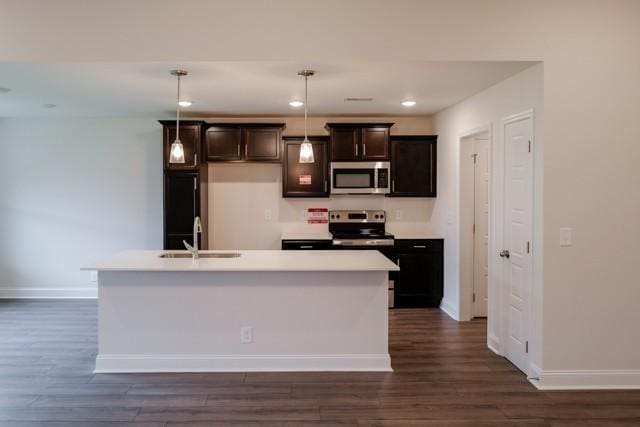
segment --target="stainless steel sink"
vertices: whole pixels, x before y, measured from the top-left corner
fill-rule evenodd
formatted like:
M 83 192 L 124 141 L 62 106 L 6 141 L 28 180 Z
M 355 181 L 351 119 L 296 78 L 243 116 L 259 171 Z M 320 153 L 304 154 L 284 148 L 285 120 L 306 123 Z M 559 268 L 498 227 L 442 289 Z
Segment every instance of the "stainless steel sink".
M 236 258 L 241 256 L 241 254 L 237 252 L 229 252 L 225 253 L 198 253 L 199 258 Z M 185 252 L 165 252 L 158 257 L 163 258 L 192 258 L 192 254 Z

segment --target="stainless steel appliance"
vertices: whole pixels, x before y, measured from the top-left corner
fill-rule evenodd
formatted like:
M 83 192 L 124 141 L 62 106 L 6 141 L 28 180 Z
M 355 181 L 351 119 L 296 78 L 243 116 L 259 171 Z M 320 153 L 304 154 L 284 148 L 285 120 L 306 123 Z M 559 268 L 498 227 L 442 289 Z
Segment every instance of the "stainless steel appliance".
M 390 162 L 331 162 L 331 194 L 386 194 L 390 192 Z
M 329 212 L 329 230 L 332 235 L 332 249 L 367 250 L 377 250 L 394 262 L 397 262 L 395 252 L 395 245 L 394 236 L 385 231 L 386 212 L 381 210 L 337 210 Z M 389 282 L 389 307 L 394 307 L 394 273 L 390 273 Z

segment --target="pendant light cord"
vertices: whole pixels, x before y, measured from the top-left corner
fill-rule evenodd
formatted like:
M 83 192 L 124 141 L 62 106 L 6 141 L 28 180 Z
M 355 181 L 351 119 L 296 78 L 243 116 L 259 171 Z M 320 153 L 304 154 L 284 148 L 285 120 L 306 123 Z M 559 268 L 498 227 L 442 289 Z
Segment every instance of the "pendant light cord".
M 308 77 L 305 73 L 305 106 L 304 104 L 305 110 L 305 136 L 304 141 L 308 141 L 307 122 L 307 118 L 308 98 L 308 87 L 307 83 L 308 79 Z
M 178 81 L 177 90 L 177 104 L 176 125 L 176 140 L 180 141 L 179 140 L 179 133 L 180 113 L 180 103 L 179 105 L 180 97 L 180 90 L 181 76 L 179 73 L 177 76 Z

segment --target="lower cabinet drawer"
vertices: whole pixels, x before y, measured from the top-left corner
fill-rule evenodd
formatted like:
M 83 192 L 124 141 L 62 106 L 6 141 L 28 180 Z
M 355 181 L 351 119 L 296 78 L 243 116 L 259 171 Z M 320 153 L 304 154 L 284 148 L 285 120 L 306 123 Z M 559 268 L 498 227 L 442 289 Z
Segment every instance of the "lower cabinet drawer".
M 281 240 L 281 249 L 286 250 L 327 250 L 331 248 L 331 240 Z

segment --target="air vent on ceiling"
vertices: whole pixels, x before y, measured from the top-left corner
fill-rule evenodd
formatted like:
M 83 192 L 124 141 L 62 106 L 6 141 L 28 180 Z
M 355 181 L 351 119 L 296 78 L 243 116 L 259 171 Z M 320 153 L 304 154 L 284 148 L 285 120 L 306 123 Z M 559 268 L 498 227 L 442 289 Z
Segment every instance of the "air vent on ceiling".
M 369 97 L 348 97 L 343 99 L 346 102 L 369 102 L 373 101 L 373 98 Z

